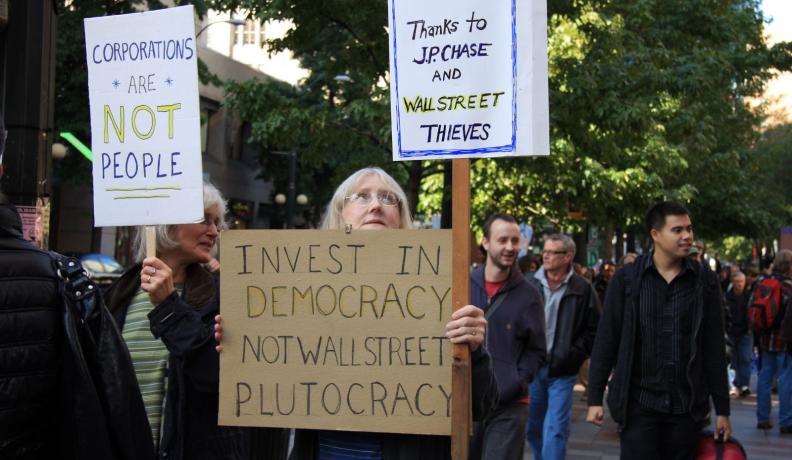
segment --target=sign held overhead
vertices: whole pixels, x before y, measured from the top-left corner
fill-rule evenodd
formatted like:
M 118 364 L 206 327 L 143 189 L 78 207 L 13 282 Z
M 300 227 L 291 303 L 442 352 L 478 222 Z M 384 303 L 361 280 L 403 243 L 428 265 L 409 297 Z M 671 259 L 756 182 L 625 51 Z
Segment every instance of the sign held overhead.
M 413 160 L 431 158 L 455 158 L 545 155 L 549 153 L 549 132 L 546 27 L 546 5 L 543 0 L 524 2 L 509 0 L 501 2 L 483 2 L 472 0 L 440 0 L 429 2 L 418 0 L 389 0 L 392 134 L 394 160 Z
M 147 225 L 189 223 L 203 219 L 202 167 L 197 66 L 197 47 L 194 35 L 194 14 L 192 5 L 146 12 L 85 19 L 85 26 L 92 136 L 95 226 Z

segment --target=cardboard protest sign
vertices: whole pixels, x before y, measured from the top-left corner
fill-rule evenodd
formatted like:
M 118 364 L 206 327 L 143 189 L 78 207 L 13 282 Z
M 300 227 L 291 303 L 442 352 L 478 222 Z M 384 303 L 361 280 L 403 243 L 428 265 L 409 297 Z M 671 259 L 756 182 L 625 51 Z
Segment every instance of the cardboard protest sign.
M 445 336 L 445 326 L 451 315 L 451 231 L 359 231 L 348 234 L 340 231 L 281 231 L 248 230 L 223 232 L 222 244 L 221 310 L 224 329 L 221 362 L 219 424 L 224 425 L 259 426 L 449 435 L 451 404 L 451 343 Z
M 546 4 L 544 0 L 520 1 L 514 0 L 483 2 L 475 0 L 389 0 L 390 70 L 393 160 L 417 160 L 427 158 L 493 157 L 523 155 L 545 155 L 549 153 L 549 131 L 546 28 Z
M 200 122 L 197 67 L 197 48 L 194 35 L 194 15 L 192 6 L 130 14 L 85 19 L 86 53 L 88 68 L 92 140 L 95 226 L 171 224 L 195 222 L 203 219 L 202 172 L 200 138 Z

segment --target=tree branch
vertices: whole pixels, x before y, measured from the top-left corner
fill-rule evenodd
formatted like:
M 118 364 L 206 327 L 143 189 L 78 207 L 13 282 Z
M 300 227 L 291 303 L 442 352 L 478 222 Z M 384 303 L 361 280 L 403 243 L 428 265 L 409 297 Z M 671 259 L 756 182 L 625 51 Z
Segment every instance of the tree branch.
M 335 17 L 330 16 L 330 21 L 334 23 L 341 28 L 345 30 L 365 49 L 367 54 L 368 54 L 379 77 L 384 77 L 385 73 L 384 69 L 380 65 L 376 56 L 372 48 L 363 41 L 361 37 L 358 36 L 347 23 Z

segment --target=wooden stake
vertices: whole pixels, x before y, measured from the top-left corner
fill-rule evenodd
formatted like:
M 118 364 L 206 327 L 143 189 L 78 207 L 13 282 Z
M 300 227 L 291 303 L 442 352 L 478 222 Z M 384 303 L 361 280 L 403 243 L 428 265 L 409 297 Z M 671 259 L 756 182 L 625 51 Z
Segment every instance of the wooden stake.
M 156 241 L 155 226 L 146 226 L 146 257 L 148 258 L 152 257 L 156 257 Z
M 452 182 L 452 243 L 453 247 L 452 262 L 452 304 L 454 311 L 469 304 L 470 288 L 470 259 L 471 251 L 470 228 L 470 159 L 453 159 L 452 164 L 453 177 Z M 451 452 L 453 460 L 467 460 L 469 455 L 469 442 L 472 431 L 471 398 L 471 366 L 469 345 L 453 346 L 451 418 L 452 416 Z

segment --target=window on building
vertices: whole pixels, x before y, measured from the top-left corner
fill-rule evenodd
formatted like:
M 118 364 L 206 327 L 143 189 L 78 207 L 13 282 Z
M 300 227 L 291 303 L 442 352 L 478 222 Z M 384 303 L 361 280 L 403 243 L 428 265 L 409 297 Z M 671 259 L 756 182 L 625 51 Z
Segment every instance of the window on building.
M 243 44 L 258 44 L 258 29 L 258 24 L 252 20 L 248 19 L 245 24 L 243 30 Z
M 234 44 L 237 45 L 241 44 L 248 45 L 260 45 L 264 40 L 264 26 L 254 20 L 248 19 L 243 27 L 239 27 L 235 34 Z

